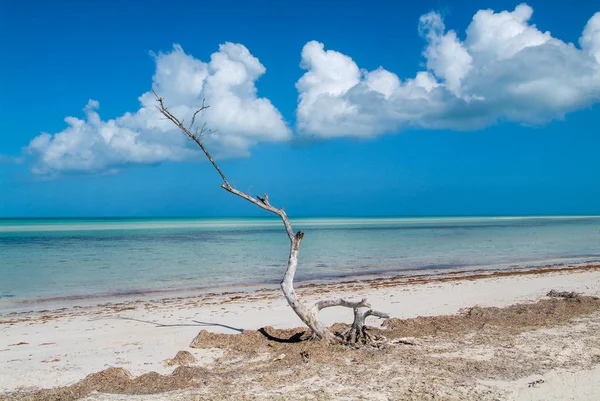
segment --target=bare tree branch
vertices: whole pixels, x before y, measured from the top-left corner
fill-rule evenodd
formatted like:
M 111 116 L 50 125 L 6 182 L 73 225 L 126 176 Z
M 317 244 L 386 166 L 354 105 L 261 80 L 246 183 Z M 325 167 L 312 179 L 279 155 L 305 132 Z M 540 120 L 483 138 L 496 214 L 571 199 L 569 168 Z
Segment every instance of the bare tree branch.
M 183 133 L 196 142 L 201 149 L 222 178 L 225 186 L 230 187 L 228 180 L 205 147 L 201 140 L 192 133 L 188 128 L 184 126 L 182 122 L 177 119 L 165 106 L 162 98 L 152 89 L 157 101 L 157 108 L 164 116 L 175 124 Z M 195 121 L 195 115 L 193 119 Z M 202 108 L 199 110 L 202 111 Z M 206 107 L 202 106 L 206 109 Z
M 339 298 L 335 300 L 323 300 L 318 302 L 313 306 L 318 310 L 323 310 L 321 309 L 337 306 L 345 307 L 354 309 L 364 307 L 371 307 L 367 302 L 366 298 L 364 298 L 360 301 L 354 302 Z
M 194 125 L 195 119 L 197 115 L 198 114 L 204 110 L 210 107 L 211 106 L 205 105 L 205 98 L 203 98 L 202 102 L 202 106 L 194 112 L 192 117 L 191 122 L 188 128 L 188 130 L 191 130 Z
M 361 341 L 365 342 L 370 338 L 363 323 L 368 316 L 387 317 L 385 313 L 369 310 L 361 313 L 360 308 L 371 308 L 365 299 L 355 302 L 342 299 L 326 300 L 319 301 L 310 309 L 300 302 L 295 291 L 293 283 L 298 261 L 298 252 L 304 233 L 299 231 L 294 234 L 293 229 L 288 217 L 283 208 L 276 208 L 272 206 L 267 195 L 253 197 L 249 194 L 238 190 L 231 184 L 206 148 L 202 140 L 204 134 L 214 132 L 206 129 L 206 124 L 203 124 L 192 132 L 198 114 L 209 107 L 203 98 L 201 107 L 193 112 L 191 123 L 187 126 L 169 111 L 161 97 L 153 90 L 157 103 L 156 107 L 163 116 L 177 126 L 184 134 L 198 145 L 221 177 L 223 183 L 221 187 L 227 191 L 263 209 L 280 217 L 290 241 L 290 251 L 287 267 L 281 285 L 282 290 L 289 304 L 298 316 L 312 331 L 313 338 L 357 343 Z M 354 309 L 355 318 L 352 327 L 341 337 L 334 336 L 318 319 L 318 312 L 322 309 L 335 306 L 340 306 Z
M 267 202 L 266 204 L 259 199 L 257 199 L 243 192 L 238 190 L 231 186 L 226 184 L 222 184 L 221 187 L 229 192 L 234 194 L 248 201 L 265 210 L 275 214 L 279 216 L 282 220 L 287 233 L 290 240 L 293 241 L 294 237 L 293 230 L 288 218 L 283 209 L 278 209 L 272 206 Z
M 364 318 L 366 318 L 370 316 L 375 316 L 375 317 L 388 319 L 390 317 L 389 314 L 382 312 L 369 309 L 364 314 Z

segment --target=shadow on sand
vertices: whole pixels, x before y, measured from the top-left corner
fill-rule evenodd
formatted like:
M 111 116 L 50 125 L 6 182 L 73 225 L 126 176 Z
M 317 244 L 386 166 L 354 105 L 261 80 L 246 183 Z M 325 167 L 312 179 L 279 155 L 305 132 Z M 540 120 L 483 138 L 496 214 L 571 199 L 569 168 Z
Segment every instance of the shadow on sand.
M 228 325 L 217 323 L 208 322 L 204 322 L 193 320 L 194 323 L 184 323 L 170 324 L 166 324 L 128 317 L 117 317 L 120 319 L 133 321 L 150 324 L 160 328 L 167 327 L 184 327 L 188 326 L 205 327 L 213 326 L 220 327 L 235 331 L 242 333 L 245 329 L 233 327 Z

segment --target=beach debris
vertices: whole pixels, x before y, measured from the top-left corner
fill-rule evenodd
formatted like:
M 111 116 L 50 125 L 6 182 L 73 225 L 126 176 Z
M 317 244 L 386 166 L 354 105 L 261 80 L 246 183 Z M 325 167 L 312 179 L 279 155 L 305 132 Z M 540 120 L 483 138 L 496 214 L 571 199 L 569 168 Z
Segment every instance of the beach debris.
M 207 330 L 203 329 L 196 335 L 188 347 L 193 348 L 199 348 L 203 349 L 212 347 L 209 345 L 219 338 L 226 338 L 230 340 L 230 342 L 235 342 L 239 334 L 224 334 L 208 332 Z
M 27 345 L 30 343 L 23 341 L 13 344 L 9 344 L 9 346 L 16 346 Z
M 279 355 L 273 359 L 273 362 L 281 360 L 285 358 L 286 356 L 286 354 L 281 354 Z
M 485 308 L 478 305 L 476 305 L 472 307 L 467 309 L 465 314 L 464 315 L 469 318 L 485 318 L 486 314 L 490 313 L 490 312 L 489 308 Z
M 545 295 L 552 298 L 577 299 L 579 296 L 579 294 L 573 291 L 570 292 L 566 291 L 561 291 L 551 290 Z
M 40 361 L 43 363 L 47 363 L 60 362 L 61 360 L 60 358 L 56 357 L 55 358 L 51 358 Z
M 509 373 L 513 378 L 522 377 L 520 387 L 526 390 L 528 383 L 541 378 L 540 372 L 562 368 L 568 360 L 570 367 L 578 370 L 600 361 L 600 347 L 596 329 L 600 300 L 581 295 L 581 303 L 546 298 L 536 302 L 501 308 L 486 307 L 483 315 L 489 322 L 487 333 L 480 333 L 481 317 L 468 318 L 464 315 L 424 316 L 407 319 L 389 319 L 381 331 L 390 340 L 414 340 L 418 347 L 392 344 L 381 351 L 366 346 L 356 350 L 348 346 L 332 346 L 323 341 L 289 341 L 299 332 L 309 334 L 305 327 L 289 329 L 265 328 L 270 337 L 256 330 L 246 330 L 240 334 L 209 333 L 203 337 L 202 349 L 224 349 L 211 367 L 189 366 L 172 367 L 174 373 L 168 375 L 151 372 L 131 378 L 125 370 L 112 368 L 70 386 L 24 393 L 9 394 L 8 400 L 67 401 L 83 399 L 93 391 L 101 393 L 142 395 L 138 397 L 108 397 L 123 399 L 169 399 L 172 395 L 161 393 L 190 388 L 193 395 L 209 395 L 215 400 L 235 400 L 248 398 L 267 399 L 275 394 L 281 399 L 295 399 L 299 389 L 309 388 L 317 392 L 302 393 L 317 399 L 348 399 L 348 389 L 360 389 L 369 379 L 365 397 L 369 397 L 376 386 L 384 386 L 395 372 L 402 372 L 402 378 L 395 382 L 402 384 L 392 388 L 394 399 L 421 400 L 445 399 L 478 400 L 505 399 L 504 389 L 492 387 L 486 389 L 461 387 L 460 383 L 488 380 L 491 376 Z M 570 327 L 574 318 L 589 317 L 579 320 L 587 329 L 570 332 Z M 537 382 L 528 391 L 532 393 L 547 390 L 548 384 Z M 546 335 L 539 328 L 560 329 L 564 335 Z M 569 359 L 548 359 L 559 348 Z M 518 337 L 519 346 L 507 351 L 504 345 Z M 329 329 L 335 333 L 347 328 L 348 324 L 339 323 Z M 33 359 L 42 367 L 51 368 L 60 364 L 39 364 L 39 358 Z M 279 354 L 290 354 L 278 362 L 271 362 Z M 370 328 L 369 335 L 379 334 L 378 328 Z M 309 361 L 303 362 L 302 351 L 308 353 Z M 591 385 L 575 382 L 572 388 Z M 311 380 L 319 375 L 326 380 Z M 18 364 L 27 363 L 25 357 Z M 248 394 L 247 389 L 258 392 Z M 143 364 L 143 370 L 151 369 Z M 95 399 L 104 395 L 90 397 Z
M 544 383 L 544 379 L 540 378 L 540 379 L 533 381 L 529 383 L 528 382 L 528 387 L 534 387 L 534 388 L 539 386 L 540 384 Z
M 164 363 L 167 366 L 186 366 L 197 362 L 196 358 L 188 351 L 179 351 L 174 358 L 165 360 Z
M 394 344 L 398 344 L 409 345 L 413 346 L 417 345 L 415 341 L 407 338 L 399 338 L 397 339 L 391 340 L 390 343 Z
M 114 306 L 110 306 L 109 308 L 113 310 L 115 312 L 119 312 L 131 310 L 136 310 L 136 307 L 134 306 L 122 306 L 116 305 Z

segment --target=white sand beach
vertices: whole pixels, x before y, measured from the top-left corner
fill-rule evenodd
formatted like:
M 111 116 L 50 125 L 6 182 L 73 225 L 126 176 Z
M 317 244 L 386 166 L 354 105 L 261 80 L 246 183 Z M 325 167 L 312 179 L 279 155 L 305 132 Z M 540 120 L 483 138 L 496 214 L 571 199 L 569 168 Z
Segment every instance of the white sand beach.
M 217 348 L 197 349 L 188 347 L 200 330 L 233 334 L 268 326 L 279 329 L 289 329 L 302 325 L 277 289 L 246 293 L 202 295 L 198 297 L 129 302 L 88 307 L 72 307 L 62 310 L 12 314 L 0 316 L 0 395 L 17 391 L 71 385 L 91 374 L 112 367 L 124 368 L 135 376 L 150 372 L 169 375 L 177 366 L 167 366 L 166 361 L 182 349 L 191 352 L 197 360 L 193 365 L 216 369 L 215 362 L 226 354 L 226 350 Z M 600 297 L 600 265 L 581 268 L 526 269 L 507 274 L 483 271 L 457 276 L 443 274 L 425 277 L 396 278 L 302 287 L 298 291 L 303 300 L 314 302 L 325 293 L 330 297 L 367 298 L 374 308 L 388 312 L 392 318 L 406 319 L 421 316 L 454 315 L 474 306 L 499 308 L 519 303 L 531 303 L 545 298 L 549 290 L 570 291 Z M 535 374 L 511 380 L 475 380 L 472 385 L 504 399 L 527 400 L 573 399 L 592 400 L 600 393 L 600 348 L 593 349 L 588 336 L 579 337 L 573 332 L 588 333 L 591 329 L 600 334 L 600 310 L 572 324 L 541 329 L 543 336 L 533 330 L 528 335 L 538 336 L 541 342 L 568 335 L 571 340 L 565 344 L 561 358 L 572 359 L 569 369 L 540 365 Z M 88 399 L 205 399 L 193 390 L 180 390 L 172 393 L 150 396 L 90 394 Z M 323 311 L 321 316 L 326 323 L 351 322 L 351 311 L 344 308 L 332 308 Z M 496 351 L 479 346 L 461 351 L 461 358 L 487 358 Z M 394 392 L 365 388 L 362 394 L 366 399 L 384 399 Z M 322 386 L 324 399 L 342 398 L 342 392 L 315 382 L 314 390 Z M 250 391 L 256 399 L 269 398 L 269 391 L 254 388 Z M 577 359 L 593 358 L 594 363 L 578 363 Z M 445 397 L 441 392 L 440 399 L 454 399 L 452 393 Z M 285 400 L 287 389 L 277 394 Z M 379 325 L 381 321 L 374 319 L 369 324 Z M 543 377 L 543 383 L 529 384 Z

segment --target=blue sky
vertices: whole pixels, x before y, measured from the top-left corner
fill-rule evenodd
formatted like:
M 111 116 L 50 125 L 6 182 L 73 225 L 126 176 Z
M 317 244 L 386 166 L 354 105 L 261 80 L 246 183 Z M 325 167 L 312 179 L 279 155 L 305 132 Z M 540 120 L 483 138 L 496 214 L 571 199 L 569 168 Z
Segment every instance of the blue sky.
M 221 166 L 238 188 L 256 193 L 268 192 L 273 203 L 285 207 L 290 215 L 475 215 L 600 214 L 600 135 L 600 15 L 593 2 L 564 2 L 531 1 L 521 6 L 515 1 L 330 2 L 217 2 L 203 5 L 190 1 L 155 2 L 73 1 L 4 3 L 0 15 L 0 36 L 5 56 L 0 64 L 0 122 L 0 216 L 198 216 L 253 215 L 261 213 L 220 189 L 218 176 L 186 140 L 159 121 L 145 95 L 153 85 L 184 118 L 203 95 L 212 106 L 204 119 L 218 131 L 206 144 L 221 157 Z

